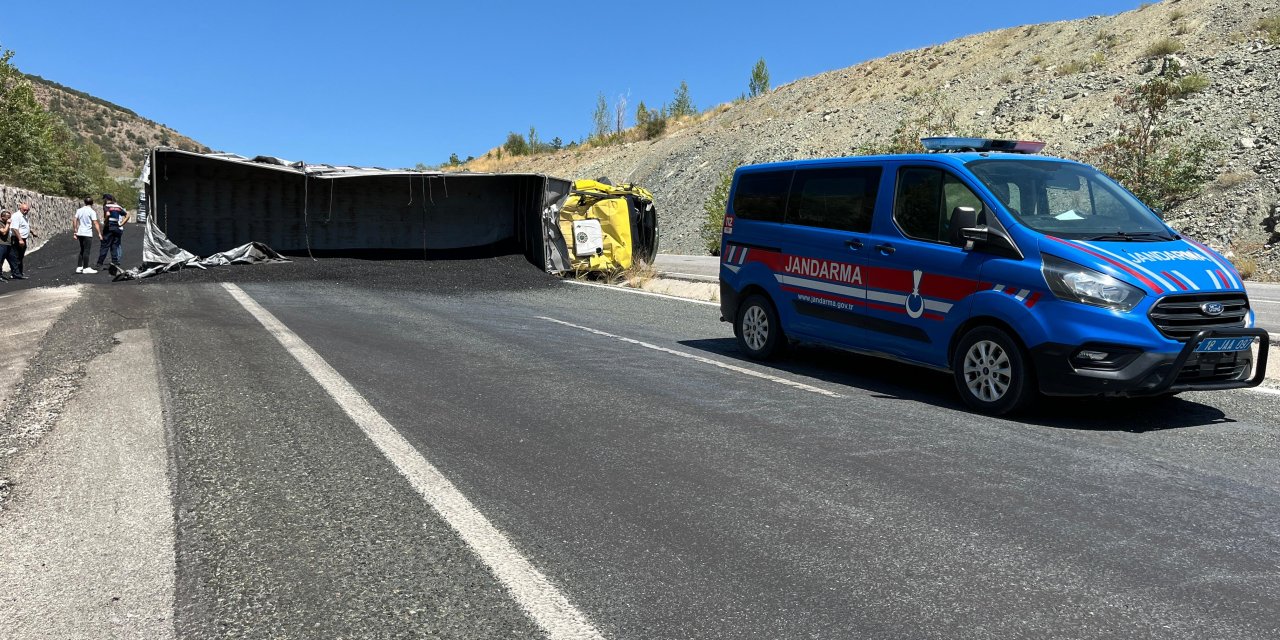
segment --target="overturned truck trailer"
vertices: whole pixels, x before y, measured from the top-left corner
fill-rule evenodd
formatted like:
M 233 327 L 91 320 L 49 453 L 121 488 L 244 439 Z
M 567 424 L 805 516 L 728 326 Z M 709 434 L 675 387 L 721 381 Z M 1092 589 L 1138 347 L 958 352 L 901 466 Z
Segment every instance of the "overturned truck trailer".
M 293 163 L 266 156 L 251 158 L 229 154 L 201 154 L 160 147 L 152 151 L 143 177 L 149 225 L 162 232 L 175 246 L 202 257 L 250 242 L 262 243 L 281 253 L 299 255 L 347 255 L 429 259 L 519 254 L 552 274 L 572 269 L 571 260 L 557 217 L 573 187 L 569 181 L 544 175 L 451 173 Z

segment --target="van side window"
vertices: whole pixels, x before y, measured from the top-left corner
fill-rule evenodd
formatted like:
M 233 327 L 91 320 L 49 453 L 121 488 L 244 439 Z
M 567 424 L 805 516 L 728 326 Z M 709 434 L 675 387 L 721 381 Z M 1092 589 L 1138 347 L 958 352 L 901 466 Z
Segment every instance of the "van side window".
M 802 170 L 796 172 L 791 190 L 786 219 L 786 223 L 857 232 L 870 232 L 881 173 L 881 167 L 846 167 L 841 168 Z
M 745 219 L 775 222 L 783 222 L 793 171 L 757 172 L 740 174 L 734 193 L 733 206 L 734 215 Z
M 949 240 L 951 216 L 956 207 L 972 207 L 978 212 L 980 221 L 984 212 L 982 201 L 956 177 L 942 170 L 930 168 L 903 168 L 899 173 L 893 218 L 906 236 L 917 239 L 944 243 Z

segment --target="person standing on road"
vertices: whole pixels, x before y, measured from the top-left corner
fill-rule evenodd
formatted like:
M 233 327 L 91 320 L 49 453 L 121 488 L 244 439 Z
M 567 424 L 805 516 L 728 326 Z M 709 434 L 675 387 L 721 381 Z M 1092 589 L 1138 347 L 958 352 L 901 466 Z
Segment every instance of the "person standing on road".
M 25 279 L 24 262 L 25 254 L 28 248 L 28 244 L 36 234 L 31 230 L 28 217 L 30 206 L 28 202 L 19 203 L 18 212 L 12 214 L 12 226 L 14 230 L 14 236 L 9 251 L 16 268 L 11 267 L 12 277 L 16 279 Z
M 89 266 L 93 235 L 96 235 L 101 242 L 103 237 L 97 214 L 93 207 L 93 201 L 92 197 L 85 197 L 84 206 L 78 209 L 75 213 L 72 226 L 73 232 L 79 243 L 78 265 L 75 272 L 90 274 L 98 272 Z
M 121 206 L 117 204 L 113 196 L 109 194 L 104 194 L 102 239 L 99 254 L 96 265 L 98 269 L 102 268 L 108 253 L 110 250 L 112 261 L 112 266 L 119 267 L 122 259 L 121 248 L 123 228 L 129 217 L 129 213 Z
M 16 230 L 13 228 L 11 218 L 12 214 L 7 209 L 0 211 L 0 266 L 5 262 L 9 263 L 11 274 L 16 274 L 16 260 L 11 248 L 12 237 L 16 235 Z M 9 280 L 0 271 L 0 282 Z

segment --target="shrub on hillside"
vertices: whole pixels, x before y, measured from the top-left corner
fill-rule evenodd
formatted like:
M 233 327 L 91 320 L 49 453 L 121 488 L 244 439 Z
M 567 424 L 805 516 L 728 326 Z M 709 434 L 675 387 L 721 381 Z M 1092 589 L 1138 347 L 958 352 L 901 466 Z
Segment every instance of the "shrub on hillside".
M 1280 44 L 1280 16 L 1272 16 L 1260 20 L 1258 24 L 1258 29 L 1266 35 L 1272 44 Z
M 920 142 L 921 138 L 946 135 L 967 136 L 977 136 L 976 132 L 960 126 L 958 122 L 958 109 L 946 103 L 941 93 L 935 92 L 920 96 L 916 112 L 902 118 L 887 141 L 860 146 L 855 153 L 862 155 L 921 153 L 925 151 Z
M 1149 206 L 1162 209 L 1169 209 L 1199 194 L 1212 176 L 1207 157 L 1211 146 L 1205 138 L 1185 140 L 1185 125 L 1166 116 L 1171 104 L 1185 95 L 1182 84 L 1186 77 L 1174 62 L 1166 68 L 1164 73 L 1128 90 L 1116 98 L 1116 103 L 1125 117 L 1116 136 L 1110 141 L 1087 152 L 1086 157 L 1094 164 L 1119 181 Z
M 1154 58 L 1164 56 L 1179 52 L 1183 49 L 1182 43 L 1176 39 L 1171 37 L 1164 37 L 1150 44 L 1145 51 L 1146 58 Z
M 700 232 L 705 247 L 710 255 L 719 255 L 721 246 L 721 239 L 729 193 L 732 183 L 734 172 L 740 163 L 730 163 L 727 169 L 719 178 L 716 185 L 703 204 L 705 216 Z
M 1177 91 L 1179 96 L 1184 96 L 1201 91 L 1208 87 L 1210 83 L 1210 79 L 1204 74 L 1197 73 L 1183 76 L 1178 80 Z
M 507 139 L 502 148 L 506 151 L 508 155 L 515 156 L 527 155 L 529 152 L 529 145 L 524 136 L 515 132 L 510 132 Z

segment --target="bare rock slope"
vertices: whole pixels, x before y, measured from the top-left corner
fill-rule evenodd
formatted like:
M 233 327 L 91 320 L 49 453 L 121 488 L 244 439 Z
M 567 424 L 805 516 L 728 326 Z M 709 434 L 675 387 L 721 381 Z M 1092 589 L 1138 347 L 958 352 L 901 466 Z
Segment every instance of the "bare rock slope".
M 918 117 L 931 98 L 956 111 L 958 129 L 1048 142 L 1047 154 L 1074 157 L 1114 136 L 1121 115 L 1113 100 L 1122 91 L 1159 73 L 1162 55 L 1152 51 L 1160 41 L 1176 42 L 1174 54 L 1188 71 L 1206 76 L 1210 84 L 1173 107 L 1174 116 L 1189 125 L 1189 135 L 1205 135 L 1217 145 L 1212 155 L 1218 177 L 1202 195 L 1167 214 L 1174 226 L 1259 265 L 1257 277 L 1276 279 L 1280 271 L 1280 75 L 1280 48 L 1257 29 L 1261 19 L 1280 13 L 1275 0 L 1170 0 L 1118 15 L 1005 29 L 893 55 L 796 81 L 744 103 L 723 106 L 654 140 L 520 158 L 502 169 L 634 181 L 653 189 L 660 205 L 664 253 L 705 253 L 698 236 L 703 203 L 719 176 L 732 164 L 846 155 L 888 138 L 903 119 Z

